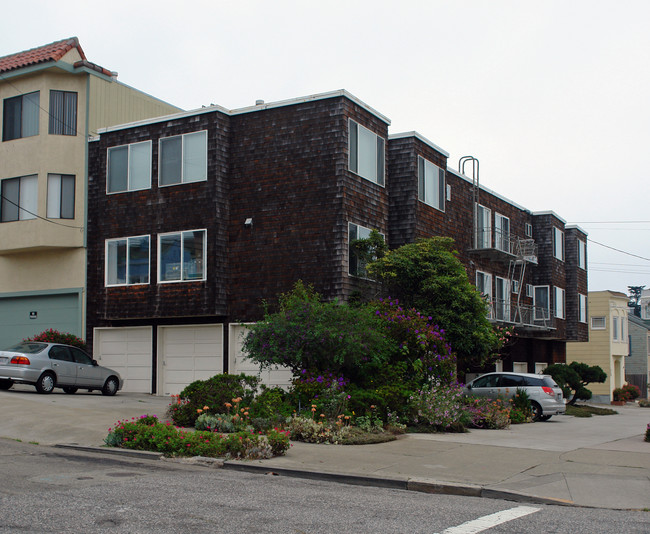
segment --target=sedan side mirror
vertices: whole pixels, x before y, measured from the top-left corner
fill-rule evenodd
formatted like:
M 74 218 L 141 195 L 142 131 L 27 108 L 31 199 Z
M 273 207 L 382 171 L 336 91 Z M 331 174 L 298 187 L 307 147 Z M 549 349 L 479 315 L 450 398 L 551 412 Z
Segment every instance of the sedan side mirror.
M 98 366 L 98 362 L 94 359 L 92 361 L 92 365 L 94 366 Z

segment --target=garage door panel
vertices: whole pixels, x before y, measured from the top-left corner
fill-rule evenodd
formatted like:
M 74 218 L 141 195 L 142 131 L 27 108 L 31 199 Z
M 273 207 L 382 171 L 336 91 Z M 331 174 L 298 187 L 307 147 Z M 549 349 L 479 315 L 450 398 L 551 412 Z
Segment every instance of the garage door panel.
M 104 366 L 113 369 L 119 373 L 124 380 L 123 392 L 151 393 L 152 377 L 152 327 L 118 327 L 120 328 L 95 329 L 94 335 L 95 345 L 94 357 Z

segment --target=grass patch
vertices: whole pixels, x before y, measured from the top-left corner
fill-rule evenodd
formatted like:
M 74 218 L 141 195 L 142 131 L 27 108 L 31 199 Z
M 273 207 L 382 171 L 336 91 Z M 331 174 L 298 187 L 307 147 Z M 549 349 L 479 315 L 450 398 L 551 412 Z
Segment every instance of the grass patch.
M 594 415 L 612 415 L 619 413 L 615 410 L 607 408 L 602 408 L 585 405 L 566 405 L 566 415 L 570 415 L 576 417 L 591 417 Z

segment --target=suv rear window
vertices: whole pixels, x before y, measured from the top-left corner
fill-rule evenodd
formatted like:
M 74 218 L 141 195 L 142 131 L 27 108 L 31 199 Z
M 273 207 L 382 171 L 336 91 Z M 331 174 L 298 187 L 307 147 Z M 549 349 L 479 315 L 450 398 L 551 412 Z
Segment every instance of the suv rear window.
M 517 375 L 509 375 L 505 374 L 500 376 L 499 387 L 517 387 L 525 385 L 524 377 Z

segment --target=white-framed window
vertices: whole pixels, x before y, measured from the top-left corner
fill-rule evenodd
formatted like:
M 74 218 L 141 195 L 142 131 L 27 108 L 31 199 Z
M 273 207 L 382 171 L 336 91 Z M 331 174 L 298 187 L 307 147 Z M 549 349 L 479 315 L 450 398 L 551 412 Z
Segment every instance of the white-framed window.
M 492 296 L 492 275 L 488 273 L 476 270 L 476 287 L 479 292 L 483 295 L 487 297 L 491 300 Z
M 534 295 L 533 299 L 534 311 L 534 320 L 546 320 L 550 318 L 549 286 L 534 286 Z
M 533 231 L 532 224 L 528 223 L 525 223 L 525 236 L 528 237 L 532 237 L 533 233 Z
M 158 279 L 160 283 L 206 280 L 207 233 L 205 229 L 159 234 L 158 239 Z
M 503 372 L 503 361 L 501 360 L 496 360 L 495 363 L 495 372 Z
M 520 285 L 518 280 L 512 280 L 511 283 L 511 290 L 512 294 L 519 294 L 520 289 L 519 285 Z
M 535 362 L 535 374 L 543 374 L 544 368 L 545 370 L 547 366 L 548 368 L 548 364 L 545 362 Z
M 113 193 L 149 189 L 151 185 L 151 166 L 152 144 L 151 140 L 137 143 L 107 148 L 107 193 Z
M 604 330 L 606 327 L 606 317 L 602 316 L 595 316 L 591 317 L 591 329 L 594 330 Z
M 159 139 L 159 186 L 166 186 L 207 180 L 207 130 Z
M 526 284 L 526 297 L 534 297 L 533 285 L 531 284 Z
M 30 93 L 5 99 L 3 103 L 3 133 L 2 140 L 5 141 L 38 135 L 39 131 L 39 121 L 40 103 L 39 105 L 40 91 Z
M 553 254 L 555 258 L 559 260 L 564 261 L 565 256 L 564 251 L 564 232 L 557 227 L 553 227 Z
M 128 237 L 105 240 L 105 286 L 111 286 L 149 284 L 150 274 L 150 235 Z
M 510 321 L 510 281 L 506 279 L 497 276 L 495 279 L 495 315 L 497 320 Z
M 612 319 L 612 338 L 615 342 L 619 340 L 620 331 L 619 333 L 619 317 L 617 316 L 613 316 Z
M 555 313 L 555 317 L 561 319 L 565 319 L 565 289 L 554 286 L 554 297 Z
M 30 175 L 16 178 L 5 179 L 0 182 L 0 191 L 2 198 L 0 206 L 0 222 L 7 222 L 32 219 L 36 218 L 38 206 L 38 175 Z
M 495 213 L 495 248 L 504 252 L 511 253 L 510 238 L 510 219 L 507 217 L 498 213 Z
M 68 91 L 50 90 L 50 97 L 49 126 L 49 134 L 74 136 L 77 132 L 77 93 Z
M 578 239 L 577 241 L 578 263 L 578 267 L 586 271 L 586 264 L 587 266 L 586 257 L 586 242 L 582 240 Z
M 366 261 L 359 257 L 353 245 L 356 240 L 369 238 L 372 230 L 368 228 L 352 223 L 348 223 L 348 247 L 349 269 L 349 274 L 354 276 L 367 277 L 366 265 Z M 384 235 L 380 233 L 383 239 Z
M 580 294 L 578 295 L 579 299 L 579 322 L 586 323 L 587 321 L 587 295 Z
M 490 209 L 481 205 L 476 206 L 477 211 L 476 230 L 476 249 L 491 248 L 492 244 L 492 234 L 491 213 Z
M 349 170 L 357 174 L 366 179 L 383 186 L 385 181 L 384 178 L 385 156 L 385 143 L 384 139 L 361 125 L 350 119 L 349 122 Z
M 520 373 L 527 373 L 528 371 L 528 366 L 527 362 L 513 362 L 513 372 Z
M 48 174 L 47 205 L 47 209 L 46 214 L 47 218 L 64 219 L 74 219 L 75 189 L 75 176 L 63 174 Z
M 422 157 L 418 156 L 418 195 L 420 201 L 441 211 L 445 211 L 445 171 Z

